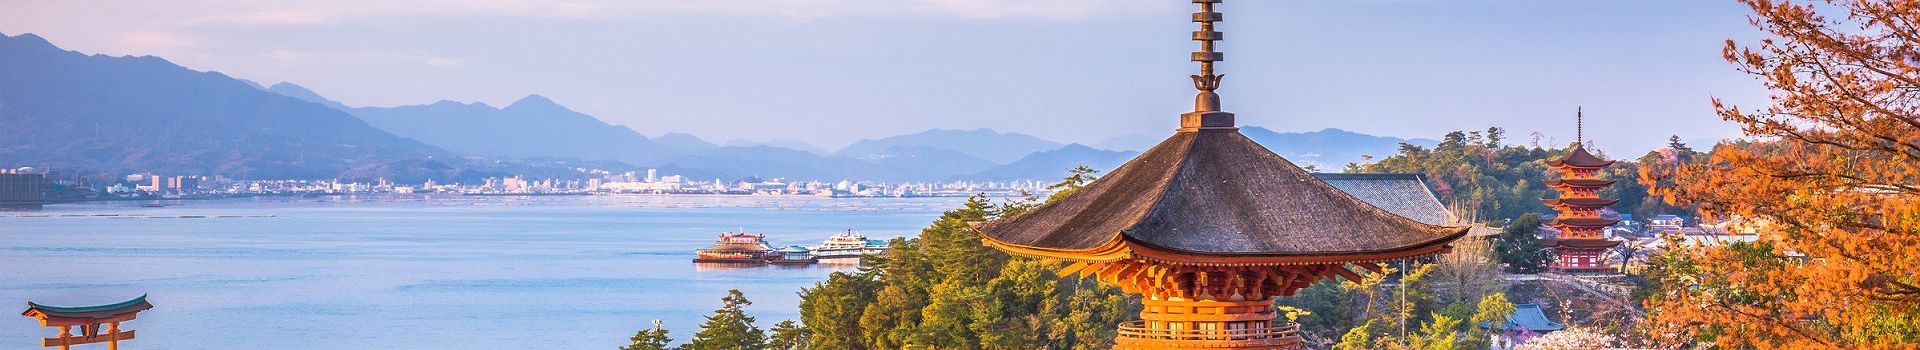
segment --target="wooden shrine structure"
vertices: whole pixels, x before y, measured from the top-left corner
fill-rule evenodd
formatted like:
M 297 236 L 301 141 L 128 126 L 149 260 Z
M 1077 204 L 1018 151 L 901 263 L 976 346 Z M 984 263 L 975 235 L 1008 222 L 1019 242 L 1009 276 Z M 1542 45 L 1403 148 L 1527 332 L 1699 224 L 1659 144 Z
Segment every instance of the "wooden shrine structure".
M 1212 67 L 1225 56 L 1214 50 L 1214 42 L 1224 38 L 1212 25 L 1224 17 L 1213 9 L 1222 0 L 1194 0 L 1202 9 L 1192 17 L 1201 27 L 1192 36 L 1203 48 L 1192 55 L 1202 72 L 1192 77 L 1198 91 L 1195 111 L 1181 115 L 1181 126 L 1174 135 L 1086 187 L 1017 216 L 973 225 L 987 246 L 1018 255 L 1071 262 L 1060 273 L 1092 277 L 1143 297 L 1141 319 L 1120 324 L 1115 349 L 1298 349 L 1303 345 L 1295 325 L 1276 322 L 1272 301 L 1327 278 L 1362 279 L 1356 269 L 1381 272 L 1384 262 L 1440 253 L 1469 229 L 1424 223 L 1383 210 L 1330 185 L 1239 133 L 1233 113 L 1222 111 L 1217 91 L 1222 78 Z
M 106 342 L 109 350 L 117 350 L 119 341 L 135 338 L 135 330 L 122 330 L 119 323 L 135 319 L 140 311 L 152 308 L 151 304 L 146 301 L 146 295 L 118 303 L 104 305 L 77 307 L 57 307 L 28 302 L 28 309 L 21 314 L 39 321 L 43 327 L 59 327 L 60 333 L 57 337 L 41 339 L 42 347 L 57 347 L 62 350 L 67 350 L 74 345 L 98 343 Z M 72 333 L 75 327 L 79 328 L 79 334 Z
M 1602 257 L 1605 252 L 1622 243 L 1606 239 L 1602 231 L 1622 220 L 1604 218 L 1600 210 L 1618 201 L 1599 196 L 1600 189 L 1613 185 L 1616 181 L 1599 178 L 1599 171 L 1615 162 L 1601 159 L 1586 150 L 1580 141 L 1576 141 L 1566 156 L 1549 160 L 1548 164 L 1552 171 L 1561 175 L 1558 179 L 1547 180 L 1546 184 L 1558 192 L 1558 198 L 1544 199 L 1545 204 L 1557 210 L 1557 217 L 1546 224 L 1559 230 L 1559 234 L 1555 239 L 1544 242 L 1546 246 L 1554 250 L 1557 256 L 1550 268 L 1562 272 L 1593 272 L 1610 270 Z

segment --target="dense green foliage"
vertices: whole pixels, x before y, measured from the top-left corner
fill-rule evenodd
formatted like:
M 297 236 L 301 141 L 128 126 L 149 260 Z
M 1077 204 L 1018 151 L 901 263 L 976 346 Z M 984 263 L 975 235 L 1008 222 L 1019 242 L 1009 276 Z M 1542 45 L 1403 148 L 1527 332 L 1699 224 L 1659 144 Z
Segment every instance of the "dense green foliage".
M 1508 272 L 1525 273 L 1533 273 L 1542 271 L 1552 259 L 1552 251 L 1545 249 L 1539 241 L 1537 236 L 1542 220 L 1538 214 L 1527 213 L 1507 225 L 1496 240 L 1496 253 Z
M 835 273 L 825 281 L 801 292 L 801 312 L 811 349 L 977 348 L 986 349 L 1098 349 L 1111 347 L 1115 324 L 1136 314 L 1139 307 L 1116 289 L 1090 280 L 1065 279 L 1055 273 L 1056 263 L 1016 257 L 985 247 L 967 224 L 1015 215 L 1038 205 L 1039 199 L 1014 200 L 996 204 L 983 197 L 970 198 L 963 207 L 946 213 L 914 239 L 894 239 L 888 258 L 870 257 L 861 273 Z M 1093 169 L 1082 167 L 1054 188 L 1068 192 L 1092 181 Z
M 1439 257 L 1432 263 L 1408 263 L 1390 267 L 1381 272 L 1365 274 L 1359 282 L 1328 280 L 1301 290 L 1297 295 L 1276 300 L 1278 304 L 1291 305 L 1304 310 L 1297 320 L 1303 337 L 1312 348 L 1357 349 L 1486 349 L 1486 331 L 1477 327 L 1480 322 L 1502 323 L 1514 308 L 1502 292 L 1504 288 L 1488 288 L 1485 279 L 1494 279 L 1497 285 L 1498 266 L 1488 263 L 1494 259 L 1492 249 L 1463 245 L 1466 249 L 1457 249 Z M 1493 276 L 1462 279 L 1454 276 Z
M 722 298 L 723 306 L 712 315 L 707 317 L 707 321 L 702 325 L 702 330 L 694 335 L 690 342 L 680 348 L 687 350 L 756 350 L 766 348 L 767 339 L 764 331 L 753 325 L 755 318 L 745 314 L 743 307 L 751 304 L 738 289 L 730 290 L 726 296 Z
M 1538 200 L 1547 196 L 1548 191 L 1543 182 L 1547 170 L 1545 160 L 1565 151 L 1508 145 L 1503 145 L 1505 130 L 1500 128 L 1491 128 L 1485 132 L 1450 132 L 1432 149 L 1404 143 L 1398 153 L 1368 164 L 1350 165 L 1347 170 L 1352 172 L 1415 173 L 1425 174 L 1442 201 L 1454 205 L 1461 214 L 1478 216 L 1471 219 L 1491 219 L 1514 218 L 1526 213 L 1543 212 L 1548 208 Z
M 1555 196 L 1545 183 L 1551 174 L 1545 160 L 1566 155 L 1569 148 L 1544 148 L 1537 146 L 1503 145 L 1505 129 L 1494 127 L 1484 131 L 1451 131 L 1432 149 L 1403 143 L 1397 153 L 1372 163 L 1347 165 L 1346 172 L 1417 173 L 1426 175 L 1436 193 L 1458 213 L 1474 221 L 1497 222 L 1517 218 L 1528 213 L 1545 213 L 1551 210 L 1539 200 Z M 1611 209 L 1638 217 L 1660 214 L 1682 214 L 1649 195 L 1645 185 L 1637 181 L 1640 164 L 1672 164 L 1692 158 L 1697 154 L 1674 135 L 1667 149 L 1650 152 L 1638 161 L 1621 161 L 1601 171 L 1602 178 L 1619 180 L 1611 187 L 1602 190 L 1601 195 L 1621 200 Z
M 653 328 L 643 329 L 630 338 L 632 344 L 620 348 L 620 350 L 666 350 L 670 349 L 669 344 L 673 341 L 668 336 L 668 331 L 662 327 L 660 321 L 656 320 L 653 323 Z
M 808 331 L 797 323 L 791 320 L 784 320 L 775 325 L 772 329 L 772 335 L 768 340 L 767 348 L 771 350 L 787 350 L 804 349 L 808 347 L 810 335 Z

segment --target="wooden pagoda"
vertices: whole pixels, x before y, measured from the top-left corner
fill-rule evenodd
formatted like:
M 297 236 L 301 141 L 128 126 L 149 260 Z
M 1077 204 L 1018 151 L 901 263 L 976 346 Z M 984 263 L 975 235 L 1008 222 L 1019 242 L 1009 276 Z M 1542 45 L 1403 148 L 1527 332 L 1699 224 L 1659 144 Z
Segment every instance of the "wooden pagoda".
M 1557 179 L 1548 180 L 1547 185 L 1559 193 L 1558 198 L 1544 199 L 1545 204 L 1557 210 L 1557 217 L 1546 224 L 1559 230 L 1559 235 L 1545 244 L 1556 252 L 1557 256 L 1550 269 L 1563 272 L 1588 272 L 1609 270 L 1601 255 L 1621 242 L 1605 239 L 1603 229 L 1618 223 L 1620 219 L 1607 219 L 1602 214 L 1600 210 L 1613 204 L 1618 200 L 1603 198 L 1598 194 L 1601 189 L 1611 185 L 1616 181 L 1599 178 L 1599 171 L 1615 162 L 1601 159 L 1588 152 L 1580 142 L 1575 142 L 1566 156 L 1548 161 L 1551 170 L 1561 176 Z
M 135 331 L 121 329 L 119 323 L 135 319 L 138 313 L 153 307 L 146 300 L 146 295 L 115 304 L 79 307 L 57 307 L 28 302 L 28 309 L 23 312 L 23 316 L 38 320 L 43 327 L 58 327 L 60 331 L 59 337 L 42 339 L 42 347 L 57 347 L 62 350 L 67 350 L 73 345 L 99 343 L 106 342 L 109 350 L 117 350 L 119 341 L 135 338 Z M 80 328 L 80 333 L 76 335 L 71 332 L 74 327 Z
M 1080 190 L 1017 216 L 974 226 L 986 245 L 1017 255 L 1073 262 L 1060 272 L 1092 277 L 1143 297 L 1141 319 L 1120 324 L 1115 349 L 1296 349 L 1302 345 L 1295 325 L 1275 323 L 1272 297 L 1289 295 L 1325 278 L 1361 279 L 1355 269 L 1381 271 L 1383 262 L 1436 254 L 1467 232 L 1467 227 L 1439 226 L 1415 221 L 1373 206 L 1326 183 L 1239 133 L 1232 113 L 1222 111 L 1216 91 L 1222 78 L 1212 68 L 1224 56 L 1212 49 L 1223 36 L 1212 25 L 1223 18 L 1213 7 L 1221 0 L 1194 0 L 1202 9 L 1192 17 L 1202 27 L 1192 35 L 1203 47 L 1191 57 L 1201 65 L 1201 73 L 1192 77 L 1199 91 L 1194 112 L 1182 114 L 1181 127 L 1173 136 Z

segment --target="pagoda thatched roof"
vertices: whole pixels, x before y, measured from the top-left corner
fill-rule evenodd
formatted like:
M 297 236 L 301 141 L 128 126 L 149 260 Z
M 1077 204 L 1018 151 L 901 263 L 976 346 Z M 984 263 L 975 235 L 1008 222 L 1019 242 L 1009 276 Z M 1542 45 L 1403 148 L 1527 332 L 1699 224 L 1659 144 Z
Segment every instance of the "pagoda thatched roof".
M 1106 261 L 1145 256 L 1173 262 L 1298 263 L 1358 262 L 1396 259 L 1435 253 L 1466 233 L 1467 228 L 1424 223 L 1378 208 L 1322 181 L 1230 128 L 1183 130 L 1086 187 L 1016 217 L 975 225 L 986 243 L 1018 254 L 1064 259 Z

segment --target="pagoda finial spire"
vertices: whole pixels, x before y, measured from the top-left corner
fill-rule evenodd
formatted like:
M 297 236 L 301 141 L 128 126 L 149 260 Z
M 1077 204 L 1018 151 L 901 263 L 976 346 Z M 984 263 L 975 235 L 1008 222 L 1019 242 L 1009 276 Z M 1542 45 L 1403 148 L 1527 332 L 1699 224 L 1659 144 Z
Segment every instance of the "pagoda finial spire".
M 1215 11 L 1214 6 L 1223 0 L 1192 0 L 1201 6 L 1200 11 L 1193 14 L 1193 21 L 1200 24 L 1200 29 L 1192 33 L 1192 40 L 1200 42 L 1200 51 L 1192 53 L 1191 60 L 1200 63 L 1200 74 L 1192 76 L 1196 87 L 1200 91 L 1196 99 L 1195 112 L 1221 111 L 1219 96 L 1216 92 L 1224 75 L 1216 74 L 1214 68 L 1215 62 L 1224 61 L 1224 54 L 1215 50 L 1216 42 L 1224 39 L 1223 33 L 1215 30 L 1214 24 L 1223 20 L 1222 14 Z
M 1200 11 L 1193 14 L 1192 20 L 1200 24 L 1200 28 L 1192 33 L 1192 40 L 1200 42 L 1200 50 L 1192 53 L 1191 60 L 1200 63 L 1200 73 L 1191 76 L 1198 91 L 1193 112 L 1183 114 L 1181 131 L 1220 130 L 1236 130 L 1233 113 L 1222 112 L 1220 98 L 1216 92 L 1224 75 L 1214 72 L 1215 63 L 1224 60 L 1224 55 L 1214 49 L 1217 42 L 1224 39 L 1223 33 L 1215 30 L 1215 23 L 1223 20 L 1222 14 L 1215 11 L 1215 6 L 1223 0 L 1192 0 L 1200 6 Z
M 1585 142 L 1583 134 L 1583 106 L 1577 106 L 1576 113 L 1576 144 L 1584 144 Z

